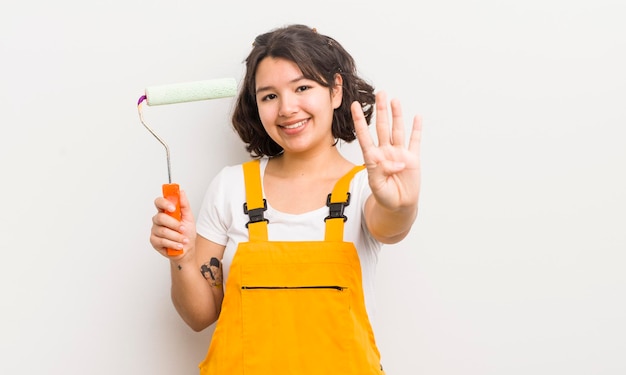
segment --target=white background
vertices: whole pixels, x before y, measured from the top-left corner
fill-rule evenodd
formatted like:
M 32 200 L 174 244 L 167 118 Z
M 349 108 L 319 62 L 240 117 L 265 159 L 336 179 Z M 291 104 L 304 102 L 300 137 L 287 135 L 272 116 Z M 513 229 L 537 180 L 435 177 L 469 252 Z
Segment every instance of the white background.
M 243 78 L 243 62 L 256 35 L 286 23 L 306 23 L 339 40 L 354 56 L 364 77 L 402 101 L 407 119 L 416 113 L 424 117 L 423 182 L 419 218 L 407 240 L 382 251 L 378 277 L 379 319 L 375 322 L 384 365 L 389 375 L 626 374 L 625 274 L 626 226 L 626 4 L 621 0 L 421 1 L 269 1 L 243 2 L 109 0 L 105 1 L 4 1 L 0 10 L 0 174 L 1 178 L 0 365 L 1 374 L 194 374 L 207 349 L 212 329 L 194 334 L 176 314 L 170 302 L 168 263 L 148 245 L 152 203 L 167 179 L 164 148 L 140 125 L 135 105 L 145 86 L 226 77 Z M 144 107 L 145 118 L 172 147 L 172 173 L 197 207 L 211 178 L 222 167 L 248 158 L 229 125 L 231 98 L 168 106 Z M 342 148 L 352 159 L 360 158 L 355 144 Z

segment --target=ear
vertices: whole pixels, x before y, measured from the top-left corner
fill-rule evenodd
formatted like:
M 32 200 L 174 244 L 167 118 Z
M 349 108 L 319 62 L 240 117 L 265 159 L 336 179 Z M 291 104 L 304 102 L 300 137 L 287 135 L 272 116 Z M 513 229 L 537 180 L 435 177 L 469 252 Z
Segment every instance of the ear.
M 342 86 L 343 82 L 343 79 L 341 75 L 337 73 L 334 78 L 334 86 L 332 87 L 331 98 L 332 104 L 334 109 L 335 109 L 339 108 L 342 102 L 343 94 L 343 90 Z

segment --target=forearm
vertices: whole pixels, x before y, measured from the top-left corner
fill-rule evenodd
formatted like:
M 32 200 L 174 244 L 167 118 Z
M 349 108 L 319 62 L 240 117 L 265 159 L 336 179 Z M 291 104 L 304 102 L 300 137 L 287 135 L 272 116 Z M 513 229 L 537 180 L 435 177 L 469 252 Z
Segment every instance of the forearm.
M 215 286 L 211 286 L 203 276 L 201 271 L 201 267 L 194 262 L 179 263 L 175 261 L 170 261 L 171 273 L 171 293 L 172 301 L 177 311 L 183 320 L 195 331 L 200 331 L 214 323 L 217 319 L 219 312 L 218 302 L 216 296 Z M 221 293 L 221 284 L 219 287 Z
M 365 208 L 366 222 L 369 230 L 373 237 L 383 243 L 390 244 L 397 243 L 406 237 L 416 219 L 418 210 L 417 204 L 402 207 L 392 210 L 386 208 L 377 203 L 373 196 L 370 196 Z

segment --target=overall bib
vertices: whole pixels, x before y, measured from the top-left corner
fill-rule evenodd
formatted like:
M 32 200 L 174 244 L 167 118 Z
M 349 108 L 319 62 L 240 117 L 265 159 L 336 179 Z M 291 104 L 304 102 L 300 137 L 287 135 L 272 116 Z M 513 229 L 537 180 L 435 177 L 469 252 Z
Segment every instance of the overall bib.
M 325 241 L 268 241 L 267 221 L 263 216 L 266 206 L 262 193 L 259 160 L 252 160 L 243 165 L 246 189 L 246 201 L 244 212 L 251 217 L 248 225 L 249 241 L 240 243 L 233 258 L 221 311 L 206 358 L 199 366 L 201 375 L 384 375 L 380 362 L 380 356 L 366 311 L 362 287 L 360 261 L 353 243 L 343 241 L 344 209 L 349 203 L 349 185 L 352 178 L 364 166 L 357 166 L 338 181 L 327 200 L 330 212 L 326 220 Z

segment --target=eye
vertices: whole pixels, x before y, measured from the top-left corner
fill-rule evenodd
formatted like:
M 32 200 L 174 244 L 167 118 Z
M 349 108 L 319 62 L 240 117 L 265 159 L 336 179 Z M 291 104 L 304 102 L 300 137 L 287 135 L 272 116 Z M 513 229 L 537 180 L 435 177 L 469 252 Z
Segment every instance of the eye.
M 272 100 L 276 98 L 276 95 L 274 94 L 270 94 L 263 96 L 261 99 L 261 101 L 267 101 Z
M 311 88 L 311 86 L 307 85 L 304 85 L 297 87 L 296 92 L 302 92 L 307 90 Z

